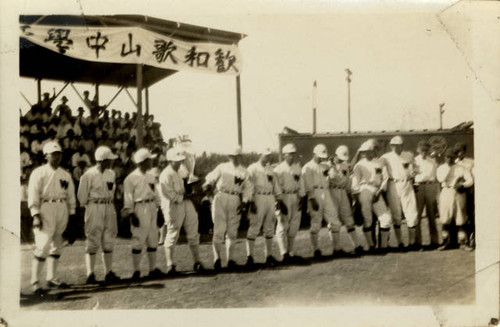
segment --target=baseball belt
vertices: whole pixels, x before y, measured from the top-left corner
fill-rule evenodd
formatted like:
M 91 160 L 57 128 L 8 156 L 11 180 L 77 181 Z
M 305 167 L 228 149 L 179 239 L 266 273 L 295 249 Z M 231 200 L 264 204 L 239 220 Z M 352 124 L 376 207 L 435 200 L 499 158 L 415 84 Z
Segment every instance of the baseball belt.
M 408 182 L 411 180 L 407 179 L 399 179 L 389 178 L 389 181 L 394 181 L 392 182 L 399 183 Z
M 45 203 L 58 203 L 65 202 L 66 200 L 65 198 L 62 198 L 58 199 L 43 199 L 42 202 Z
M 344 186 L 340 186 L 334 185 L 329 187 L 331 188 L 329 189 L 346 189 L 346 187 Z
M 298 192 L 298 190 L 293 190 L 295 191 L 282 191 L 282 194 L 297 194 Z
M 315 186 L 312 188 L 317 189 L 327 189 L 325 187 L 321 186 Z
M 89 201 L 90 203 L 99 204 L 109 204 L 113 203 L 113 200 L 111 199 L 90 199 Z
M 270 192 L 256 192 L 257 195 L 271 195 L 274 193 Z
M 234 191 L 219 190 L 220 193 L 223 193 L 233 195 L 239 195 L 242 193 Z
M 143 199 L 145 200 L 141 200 L 135 201 L 136 204 L 145 203 L 150 203 L 156 201 L 153 199 Z
M 430 184 L 434 184 L 438 182 L 434 181 L 423 181 L 421 182 L 417 182 L 416 185 Z

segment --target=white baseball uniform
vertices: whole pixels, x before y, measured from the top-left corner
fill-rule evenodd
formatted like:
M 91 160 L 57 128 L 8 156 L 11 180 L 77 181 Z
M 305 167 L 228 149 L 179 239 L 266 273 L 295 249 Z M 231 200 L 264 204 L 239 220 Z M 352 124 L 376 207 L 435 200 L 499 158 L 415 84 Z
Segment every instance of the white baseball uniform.
M 115 172 L 108 168 L 101 173 L 97 166 L 93 166 L 84 173 L 81 177 L 77 195 L 81 207 L 85 207 L 85 219 L 86 251 L 90 254 L 95 254 L 101 245 L 104 253 L 113 251 L 113 243 L 117 233 L 117 219 L 114 204 L 114 194 L 116 189 Z
M 68 215 L 75 214 L 76 207 L 75 188 L 70 173 L 60 167 L 55 169 L 47 163 L 33 170 L 29 180 L 28 189 L 28 206 L 33 217 L 36 214 L 40 214 L 43 225 L 41 229 L 34 229 L 35 246 L 34 255 L 39 258 L 43 259 L 50 255 L 56 258 L 59 258 L 63 242 L 62 235 L 68 223 Z
M 346 162 L 338 164 L 332 164 L 328 173 L 329 187 L 332 199 L 337 209 L 341 221 L 346 227 L 349 230 L 354 227 L 354 221 L 351 204 L 348 197 L 348 190 L 350 189 L 349 166 Z

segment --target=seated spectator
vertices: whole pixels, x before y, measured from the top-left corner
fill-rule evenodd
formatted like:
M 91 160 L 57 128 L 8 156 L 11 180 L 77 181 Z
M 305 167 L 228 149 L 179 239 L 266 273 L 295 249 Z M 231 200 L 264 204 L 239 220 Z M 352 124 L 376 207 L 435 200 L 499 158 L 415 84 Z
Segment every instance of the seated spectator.
M 22 143 L 20 143 L 20 156 L 21 172 L 23 172 L 25 168 L 32 166 L 32 161 L 29 152 L 28 148 Z
M 29 135 L 29 131 L 23 131 L 25 132 L 21 132 L 20 140 L 20 144 L 24 146 L 27 150 L 28 152 L 30 149 Z
M 89 156 L 86 152 L 83 146 L 79 146 L 77 149 L 77 151 L 72 155 L 71 159 L 71 163 L 72 167 L 77 167 L 79 162 L 81 161 L 85 162 L 87 167 L 90 167 L 91 165 L 91 161 Z
M 89 166 L 85 160 L 81 160 L 79 161 L 78 161 L 76 166 L 73 168 L 72 173 L 73 178 L 75 183 L 75 188 L 77 189 L 78 186 L 80 181 L 81 176 L 83 175 Z
M 41 117 L 40 109 L 39 105 L 33 105 L 28 112 L 24 116 L 29 124 L 32 124 L 33 122 Z
M 120 120 L 120 127 L 123 129 L 125 129 L 130 120 L 130 115 L 127 111 L 124 115 L 125 116 L 121 119 Z
M 44 135 L 40 133 L 38 133 L 33 135 L 32 136 L 32 140 L 30 144 L 30 148 L 31 152 L 34 156 L 37 156 L 42 155 L 42 148 L 43 150 L 42 140 L 44 137 Z
M 100 138 L 97 143 L 97 146 L 106 146 L 110 148 L 114 147 L 113 146 L 113 141 L 109 138 L 108 133 L 106 130 L 103 130 Z
M 38 118 L 31 122 L 30 133 L 33 136 L 41 134 L 43 134 L 43 132 L 41 118 Z
M 121 153 L 121 152 L 125 151 L 128 144 L 128 137 L 127 133 L 121 133 L 118 137 L 117 141 L 114 143 L 113 147 L 116 151 Z
M 58 129 L 60 121 L 61 120 L 57 117 L 52 117 L 50 121 L 46 132 L 48 133 L 48 132 L 52 130 L 53 131 L 57 134 Z
M 57 143 L 56 132 L 54 130 L 50 129 L 45 135 L 45 137 L 41 145 L 43 150 L 43 146 L 47 143 L 52 141 L 56 141 Z
M 66 115 L 63 115 L 59 124 L 56 137 L 60 139 L 64 138 L 67 134 L 69 130 L 73 128 L 73 127 L 69 119 Z
M 30 126 L 28 120 L 27 121 L 26 117 L 21 116 L 20 119 L 20 133 L 22 134 L 24 132 L 29 132 L 30 130 Z
M 77 118 L 72 118 L 73 127 L 74 135 L 79 137 L 83 134 L 82 133 L 81 119 Z
M 89 132 L 84 132 L 84 133 L 80 141 L 79 142 L 79 146 L 83 146 L 85 152 L 88 153 L 94 153 L 95 149 L 96 149 L 95 142 L 94 142 L 92 137 L 91 137 Z

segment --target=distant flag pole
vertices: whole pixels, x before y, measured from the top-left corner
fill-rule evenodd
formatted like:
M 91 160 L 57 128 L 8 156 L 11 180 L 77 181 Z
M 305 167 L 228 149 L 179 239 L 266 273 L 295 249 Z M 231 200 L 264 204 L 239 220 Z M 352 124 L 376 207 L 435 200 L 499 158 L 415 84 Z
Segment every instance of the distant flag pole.
M 317 83 L 318 82 L 314 81 L 312 95 L 312 99 L 313 117 L 313 134 L 316 134 L 316 121 L 317 115 L 316 117 L 317 101 Z
M 347 82 L 347 94 L 348 106 L 347 110 L 348 120 L 348 133 L 352 132 L 351 131 L 351 121 L 350 94 L 350 86 L 351 80 L 350 75 L 351 77 L 352 73 L 348 67 L 345 71 L 347 74 L 346 80 Z
M 443 108 L 445 104 L 446 103 L 442 103 L 440 104 L 439 105 L 440 124 L 440 130 L 444 129 L 443 128 L 443 115 L 445 111 Z

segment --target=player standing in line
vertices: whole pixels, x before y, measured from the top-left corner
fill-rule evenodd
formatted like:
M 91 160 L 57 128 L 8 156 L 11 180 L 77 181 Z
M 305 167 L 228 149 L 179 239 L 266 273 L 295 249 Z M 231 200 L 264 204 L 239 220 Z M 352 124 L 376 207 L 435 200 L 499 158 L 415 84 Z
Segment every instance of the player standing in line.
M 187 239 L 194 261 L 194 270 L 199 272 L 204 270 L 199 257 L 199 244 L 198 221 L 198 216 L 193 204 L 185 190 L 184 181 L 181 175 L 180 168 L 185 156 L 176 148 L 168 149 L 167 158 L 169 164 L 162 172 L 160 176 L 159 188 L 160 190 L 161 208 L 166 218 L 167 233 L 164 246 L 167 265 L 167 275 L 176 275 L 176 267 L 174 263 L 174 249 L 180 234 L 181 227 L 183 227 L 186 233 Z
M 28 204 L 33 220 L 33 228 L 35 240 L 34 256 L 32 263 L 31 284 L 35 294 L 42 294 L 46 291 L 40 286 L 40 277 L 44 261 L 48 260 L 47 275 L 47 286 L 51 288 L 64 288 L 68 286 L 56 277 L 56 269 L 63 245 L 62 235 L 68 225 L 68 219 L 75 219 L 76 202 L 74 185 L 70 173 L 60 167 L 62 156 L 62 150 L 58 142 L 47 142 L 43 148 L 43 152 L 47 160 L 46 164 L 35 169 L 30 176 L 28 187 Z
M 295 238 L 300 226 L 302 208 L 305 203 L 305 192 L 304 183 L 301 174 L 301 168 L 299 164 L 295 162 L 295 158 L 296 148 L 294 144 L 286 144 L 282 150 L 282 154 L 284 159 L 278 166 L 273 169 L 278 183 L 281 189 L 283 202 L 288 209 L 288 213 L 284 214 L 278 210 L 277 219 L 277 227 L 276 231 L 278 247 L 283 258 L 283 263 L 290 263 L 294 261 L 294 250 L 293 252 Z
M 157 157 L 146 148 L 139 148 L 133 156 L 137 168 L 128 175 L 124 181 L 124 206 L 122 210 L 122 216 L 130 218 L 132 237 L 132 256 L 134 272 L 132 276 L 132 280 L 140 280 L 140 263 L 142 250 L 146 245 L 148 255 L 149 267 L 149 278 L 163 277 L 163 273 L 157 268 L 156 261 L 158 241 L 158 230 L 164 223 L 157 214 L 159 203 L 158 195 L 155 189 L 155 183 L 154 176 L 146 172 L 151 168 L 152 160 Z
M 353 168 L 352 181 L 351 187 L 353 196 L 356 202 L 360 204 L 362 216 L 364 220 L 363 231 L 369 247 L 368 251 L 372 253 L 378 253 L 383 254 L 387 250 L 390 228 L 392 221 L 391 213 L 384 200 L 381 194 L 385 189 L 388 177 L 386 169 L 383 163 L 379 159 L 373 158 L 375 157 L 373 141 L 369 140 L 362 144 L 358 151 L 360 159 Z M 374 212 L 380 224 L 381 235 L 379 245 L 379 250 L 375 250 L 375 241 L 372 233 L 373 225 L 373 216 Z
M 234 259 L 234 247 L 240 222 L 242 212 L 247 211 L 253 192 L 253 187 L 249 180 L 249 176 L 248 172 L 241 164 L 241 158 L 242 152 L 241 147 L 239 147 L 229 154 L 229 161 L 218 165 L 214 170 L 207 174 L 203 188 L 204 191 L 209 194 L 213 193 L 214 185 L 216 192 L 212 204 L 212 219 L 214 223 L 213 243 L 214 259 L 214 270 L 218 272 L 221 268 L 221 258 L 222 246 L 225 236 L 226 240 L 227 266 L 230 270 L 238 267 Z
M 334 255 L 335 249 L 340 249 L 340 237 L 339 233 L 341 225 L 336 209 L 328 189 L 329 187 L 327 178 L 328 174 L 328 165 L 322 162 L 328 159 L 327 147 L 323 144 L 317 144 L 313 150 L 313 157 L 302 169 L 302 175 L 306 192 L 308 196 L 308 211 L 311 218 L 310 236 L 313 250 L 313 254 L 315 258 L 321 258 L 322 254 L 318 242 L 319 238 L 318 234 L 320 230 L 323 219 L 327 221 L 331 239 L 333 244 L 333 251 L 332 255 Z
M 347 162 L 349 159 L 349 152 L 347 146 L 341 144 L 336 150 L 328 174 L 330 193 L 339 217 L 342 223 L 346 227 L 349 238 L 353 246 L 353 252 L 346 254 L 342 248 L 336 248 L 335 250 L 346 256 L 355 254 L 358 255 L 362 253 L 362 248 L 357 237 L 354 225 L 354 221 L 351 203 L 348 196 L 350 189 L 349 166 Z
M 117 157 L 108 146 L 101 146 L 96 149 L 95 154 L 96 165 L 88 169 L 81 177 L 77 194 L 80 205 L 85 208 L 85 216 L 86 253 L 85 257 L 87 273 L 87 284 L 95 284 L 97 283 L 94 271 L 97 250 L 102 247 L 102 256 L 105 273 L 105 282 L 109 283 L 116 282 L 120 280 L 112 270 L 112 264 L 113 242 L 117 234 L 117 219 L 114 204 L 114 198 L 116 186 L 115 177 L 115 173 L 112 169 L 112 163 Z
M 415 192 L 413 187 L 414 169 L 414 159 L 411 153 L 403 151 L 403 140 L 400 136 L 396 136 L 391 139 L 390 143 L 391 151 L 381 156 L 381 158 L 385 163 L 389 177 L 387 185 L 387 199 L 394 222 L 394 227 L 396 234 L 397 242 L 399 246 L 399 250 L 405 251 L 401 233 L 401 224 L 403 217 L 403 213 L 406 220 L 409 232 L 409 250 L 416 250 L 420 247 L 416 243 L 416 229 L 418 226 L 418 216 Z
M 254 192 L 252 201 L 255 203 L 255 210 L 250 210 L 248 217 L 249 219 L 249 226 L 246 237 L 247 259 L 247 266 L 251 267 L 254 263 L 254 251 L 255 241 L 262 227 L 265 240 L 265 247 L 266 265 L 271 266 L 275 266 L 278 262 L 272 255 L 273 236 L 275 232 L 276 221 L 275 210 L 277 204 L 281 213 L 287 215 L 288 209 L 281 199 L 281 189 L 270 164 L 271 149 L 266 149 L 260 152 L 260 156 L 259 160 L 248 167 L 249 179 L 253 186 Z

